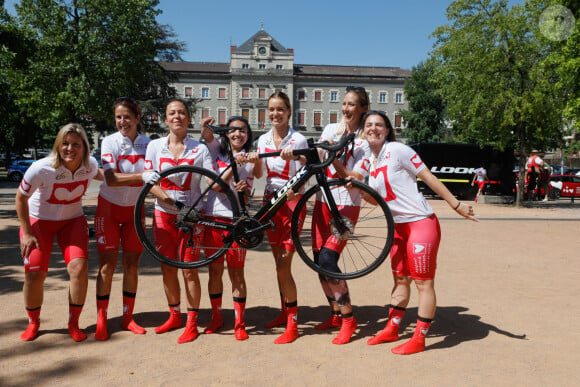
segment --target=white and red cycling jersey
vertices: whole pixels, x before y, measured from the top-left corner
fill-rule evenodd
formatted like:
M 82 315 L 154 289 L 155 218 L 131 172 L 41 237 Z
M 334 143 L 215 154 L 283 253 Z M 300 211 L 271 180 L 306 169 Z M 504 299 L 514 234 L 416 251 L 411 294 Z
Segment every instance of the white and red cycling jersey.
M 218 217 L 232 217 L 232 211 L 230 203 L 225 194 L 211 190 L 208 194 L 205 211 L 206 214 Z M 211 143 L 206 144 L 215 163 L 214 167 L 219 175 L 221 173 L 229 166 L 229 161 L 228 156 L 220 153 L 220 142 L 214 139 Z M 253 173 L 254 163 L 245 163 L 237 168 L 240 181 L 245 181 L 250 191 L 253 187 L 254 177 Z M 232 176 L 229 182 L 230 187 L 239 203 L 239 196 L 234 186 L 234 180 Z M 241 152 L 242 154 L 246 152 Z
M 417 153 L 411 148 L 401 143 L 395 142 L 389 142 L 384 144 L 378 156 L 371 154 L 369 185 L 376 190 L 386 200 L 392 213 L 395 223 L 403 223 L 414 222 L 428 217 L 433 214 L 433 210 L 419 191 L 417 185 L 416 176 L 426 167 Z
M 34 218 L 42 220 L 60 221 L 74 218 L 84 215 L 81 200 L 90 182 L 98 173 L 98 163 L 93 157 L 89 158 L 89 168 L 82 164 L 74 173 L 62 165 L 56 169 L 52 168 L 53 157 L 47 157 L 33 163 L 25 173 L 19 188 L 20 192 L 26 196 L 31 197 L 28 201 L 29 209 L 29 215 Z
M 347 170 L 356 172 L 360 174 L 364 177 L 368 176 L 370 162 L 369 160 L 371 152 L 366 140 L 356 138 L 354 142 L 340 158 L 341 161 Z M 337 205 L 348 206 L 360 206 L 360 196 L 356 194 L 356 190 L 350 190 L 340 187 L 332 189 L 333 196 Z M 340 141 L 344 134 L 338 134 L 339 124 L 334 123 L 326 126 L 321 135 L 319 141 L 329 141 L 335 143 Z M 326 170 L 327 177 L 332 178 L 338 178 L 340 177 L 331 163 Z M 317 196 L 317 200 L 322 201 L 320 192 Z
M 177 160 L 173 156 L 168 147 L 168 136 L 150 142 L 147 148 L 145 160 L 145 171 L 154 170 L 161 172 L 169 168 L 181 165 L 189 165 L 204 168 L 215 172 L 214 165 L 208 148 L 200 142 L 189 137 L 185 137 L 183 141 L 184 146 L 184 150 Z M 179 201 L 188 206 L 192 205 L 201 196 L 200 183 L 201 175 L 197 174 L 193 175 L 188 173 L 171 174 L 160 181 L 161 188 L 173 199 Z M 160 211 L 172 214 L 179 213 L 175 207 L 156 201 L 155 208 Z M 202 210 L 201 201 L 196 209 Z
M 139 133 L 134 141 L 118 132 L 106 137 L 103 141 L 101 147 L 101 158 L 104 171 L 110 170 L 114 170 L 120 173 L 139 173 L 143 172 L 144 168 L 146 149 L 151 139 Z M 143 184 L 140 183 L 128 186 L 108 186 L 105 180 L 100 187 L 100 196 L 112 203 L 119 206 L 134 206 Z
M 267 172 L 266 188 L 266 192 L 273 192 L 283 187 L 296 173 L 300 169 L 301 165 L 300 161 L 284 160 L 280 157 L 268 157 L 264 159 Z M 273 136 L 274 128 L 259 137 L 258 144 L 258 153 L 276 152 L 286 148 L 299 149 L 303 149 L 308 147 L 306 138 L 295 130 L 290 127 L 287 135 L 282 141 L 278 147 L 276 147 Z

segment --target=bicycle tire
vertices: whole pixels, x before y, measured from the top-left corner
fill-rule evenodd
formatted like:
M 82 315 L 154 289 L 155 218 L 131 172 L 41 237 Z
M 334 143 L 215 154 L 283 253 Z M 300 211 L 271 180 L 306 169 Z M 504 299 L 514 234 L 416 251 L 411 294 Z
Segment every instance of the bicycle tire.
M 169 257 L 159 250 L 158 246 L 162 246 L 161 233 L 154 235 L 154 214 L 156 197 L 151 192 L 153 185 L 145 183 L 136 202 L 134 218 L 137 234 L 144 247 L 155 259 L 164 264 L 183 269 L 192 269 L 204 266 L 223 256 L 233 243 L 233 236 L 228 238 L 230 231 L 224 231 L 224 240 L 222 245 L 217 249 L 204 246 L 203 239 L 199 234 L 204 228 L 198 221 L 203 222 L 209 219 L 206 213 L 200 214 L 196 221 L 182 226 L 192 228 L 192 233 L 185 235 L 195 235 L 196 241 L 194 248 L 199 257 L 196 261 L 185 260 L 186 253 L 184 248 L 176 249 L 176 258 Z M 232 210 L 228 223 L 233 223 L 235 219 L 239 217 L 239 207 L 233 192 L 227 183 L 213 172 L 199 167 L 188 165 L 184 165 L 169 168 L 159 173 L 161 177 L 157 186 L 168 191 L 171 186 L 175 186 L 182 182 L 199 182 L 200 193 L 205 193 L 199 202 L 198 209 L 205 208 L 209 193 L 208 186 L 212 181 L 219 186 L 226 199 L 229 203 Z M 186 211 L 191 208 L 191 203 L 186 203 L 186 207 L 180 211 Z M 166 245 L 175 245 L 175 239 Z M 211 253 L 206 255 L 206 250 Z M 180 226 L 176 221 L 176 227 Z
M 314 237 L 312 230 L 313 219 L 320 221 L 322 214 L 314 208 L 316 200 L 321 194 L 322 188 L 317 185 L 309 189 L 300 199 L 293 214 L 291 226 L 292 237 L 296 251 L 302 260 L 311 268 L 320 274 L 332 278 L 345 280 L 358 278 L 368 274 L 380 266 L 387 257 L 393 244 L 394 236 L 394 221 L 390 210 L 384 199 L 374 190 L 366 184 L 354 180 L 350 182 L 345 179 L 334 179 L 328 181 L 329 188 L 340 196 L 347 193 L 353 197 L 362 194 L 370 196 L 377 204 L 372 204 L 364 199 L 360 199 L 360 211 L 351 235 L 342 237 L 346 241 L 338 262 L 339 272 L 329 270 L 319 266 L 318 261 L 314 254 L 312 243 Z M 331 230 L 327 234 L 319 236 L 323 242 L 336 237 L 330 234 Z M 306 217 L 302 223 L 300 214 L 306 207 Z M 344 218 L 344 207 L 337 206 Z M 353 188 L 344 188 L 349 182 Z M 338 203 L 345 203 L 339 199 Z

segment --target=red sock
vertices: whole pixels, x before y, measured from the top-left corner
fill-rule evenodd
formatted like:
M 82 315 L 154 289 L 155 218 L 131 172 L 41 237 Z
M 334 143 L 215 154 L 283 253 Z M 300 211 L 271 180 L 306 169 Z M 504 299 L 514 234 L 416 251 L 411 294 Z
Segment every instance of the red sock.
M 210 323 L 203 332 L 206 334 L 210 334 L 214 333 L 218 330 L 223 326 L 222 307 L 222 293 L 218 294 L 210 294 L 210 301 L 212 308 L 212 318 Z
M 198 310 L 196 309 L 188 309 L 187 315 L 188 317 L 184 333 L 178 338 L 177 343 L 181 344 L 193 341 L 197 338 L 199 334 L 197 326 L 197 322 Z
M 421 352 L 425 350 L 425 338 L 431 324 L 432 319 L 424 319 L 419 317 L 417 321 L 417 325 L 413 337 L 409 341 L 403 344 L 391 349 L 392 353 L 397 354 L 401 354 L 406 355 Z
M 101 341 L 107 340 L 109 336 L 107 329 L 107 314 L 109 302 L 109 295 L 104 296 L 97 296 L 97 311 L 98 315 L 95 335 L 95 339 Z
M 79 328 L 78 323 L 80 315 L 82 311 L 83 305 L 79 305 L 69 304 L 69 318 L 68 327 L 69 333 L 75 342 L 84 341 L 87 337 L 85 333 Z
M 283 295 L 281 295 L 281 311 L 279 315 L 276 318 L 265 325 L 266 328 L 272 328 L 283 325 L 283 324 L 287 323 L 287 315 L 286 304 L 285 304 Z
M 235 336 L 236 340 L 244 340 L 248 339 L 248 335 L 245 329 L 245 320 L 244 316 L 245 308 L 245 298 L 240 298 L 234 297 L 234 303 L 233 301 L 234 306 L 235 316 Z
M 357 323 L 354 317 L 352 315 L 349 317 L 342 317 L 342 323 L 341 328 L 336 338 L 332 340 L 332 343 L 340 345 L 345 344 L 349 342 L 357 327 Z
M 155 328 L 155 331 L 158 335 L 180 327 L 182 326 L 182 322 L 180 308 L 180 303 L 175 305 L 170 305 L 170 316 L 168 320 L 162 325 Z
M 136 334 L 145 334 L 146 330 L 135 322 L 133 318 L 133 312 L 135 301 L 135 293 L 123 292 L 123 315 L 122 328 L 130 331 Z
M 286 306 L 287 316 L 287 327 L 285 332 L 273 342 L 276 344 L 283 344 L 290 343 L 296 340 L 298 336 L 297 319 L 297 308 L 294 301 L 294 306 Z
M 341 317 L 340 311 L 332 311 L 332 315 L 325 321 L 316 325 L 315 328 L 317 330 L 326 330 L 341 326 L 342 322 L 342 315 Z
M 27 328 L 21 335 L 21 340 L 26 341 L 30 341 L 34 340 L 37 336 L 40 324 L 39 318 L 41 307 L 36 308 L 32 309 L 25 308 L 29 319 L 29 324 Z
M 367 341 L 367 344 L 372 345 L 380 344 L 380 343 L 396 341 L 399 339 L 398 334 L 399 328 L 403 317 L 406 310 L 405 308 L 395 307 L 391 306 L 387 323 L 384 329 L 375 336 L 371 338 Z

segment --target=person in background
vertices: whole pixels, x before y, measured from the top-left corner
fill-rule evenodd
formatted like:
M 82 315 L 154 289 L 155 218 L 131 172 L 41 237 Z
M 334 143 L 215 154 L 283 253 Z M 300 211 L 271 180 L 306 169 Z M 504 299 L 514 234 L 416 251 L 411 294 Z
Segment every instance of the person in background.
M 289 126 L 292 113 L 290 99 L 284 92 L 277 91 L 268 98 L 268 115 L 273 127 L 258 139 L 258 153 L 281 151 L 280 157 L 269 157 L 262 160 L 266 168 L 267 176 L 264 197 L 265 202 L 271 200 L 275 191 L 283 186 L 294 176 L 304 160 L 304 156 L 293 156 L 293 150 L 307 148 L 307 142 L 305 137 Z M 297 315 L 297 291 L 295 282 L 291 272 L 292 259 L 295 249 L 291 237 L 291 219 L 300 193 L 294 193 L 289 190 L 288 199 L 278 210 L 272 221 L 276 226 L 272 229 L 268 229 L 267 234 L 275 261 L 276 267 L 278 286 L 280 293 L 282 308 L 281 313 L 272 321 L 266 324 L 267 329 L 286 324 L 286 331 L 273 342 L 277 344 L 283 344 L 295 341 L 298 336 Z M 305 211 L 302 215 L 303 220 L 305 216 Z
M 107 340 L 109 336 L 107 328 L 107 314 L 113 277 L 117 265 L 119 244 L 121 243 L 122 251 L 123 279 L 122 285 L 123 307 L 122 329 L 138 334 L 146 334 L 145 330 L 134 321 L 133 312 L 138 284 L 139 263 L 143 248 L 135 229 L 134 218 L 135 203 L 143 184 L 142 177 L 144 168 L 145 154 L 150 139 L 141 133 L 141 118 L 137 103 L 131 98 L 123 97 L 116 100 L 113 106 L 113 111 L 117 132 L 108 136 L 101 143 L 101 158 L 105 179 L 101 185 L 95 217 L 96 240 L 99 257 L 99 267 L 96 284 L 97 311 L 96 340 Z
M 537 155 L 538 151 L 533 150 L 527 160 L 525 166 L 525 176 L 527 199 L 529 201 L 533 201 L 536 197 L 536 188 L 538 187 L 537 182 L 539 175 L 540 175 L 542 166 L 544 162 L 541 157 Z
M 413 149 L 395 140 L 394 130 L 389 119 L 383 111 L 368 111 L 363 119 L 364 135 L 371 149 L 369 185 L 380 193 L 388 204 L 393 215 L 395 224 L 395 238 L 390 254 L 394 285 L 391 295 L 387 323 L 384 329 L 366 342 L 371 345 L 398 340 L 399 327 L 410 299 L 410 287 L 413 281 L 418 291 L 418 319 L 413 337 L 407 342 L 391 349 L 394 354 L 412 354 L 425 350 L 425 338 L 435 314 L 436 306 L 436 297 L 434 285 L 438 249 L 441 237 L 441 232 L 438 220 L 432 209 L 417 188 L 417 177 L 449 204 L 452 209 L 465 218 L 476 221 L 472 207 L 457 200 L 445 186 L 433 175 Z
M 251 128 L 246 118 L 242 116 L 231 116 L 225 125 L 231 128 L 227 134 L 227 140 L 222 139 L 219 141 L 215 139 L 212 131 L 205 125 L 212 125 L 215 121 L 211 116 L 202 120 L 202 138 L 209 149 L 215 164 L 215 169 L 221 174 L 229 165 L 230 161 L 226 152 L 228 141 L 234 155 L 240 164 L 238 168 L 239 181 L 234 183 L 232 170 L 228 169 L 221 177 L 228 183 L 234 192 L 244 192 L 244 199 L 249 200 L 252 190 L 254 178 L 260 178 L 262 174 L 262 163 L 256 153 L 250 152 L 253 137 Z M 244 270 L 246 251 L 235 242 L 224 256 L 227 261 L 228 274 L 232 285 L 233 302 L 235 313 L 234 333 L 237 340 L 246 340 L 248 336 L 245 327 L 245 320 L 244 316 L 247 293 Z M 223 326 L 222 305 L 224 261 L 223 256 L 209 265 L 209 273 L 208 290 L 212 311 L 212 318 L 208 327 L 203 331 L 207 334 L 214 333 Z M 232 218 L 232 210 L 225 194 L 210 190 L 206 208 L 206 214 L 222 220 Z M 204 249 L 207 256 L 213 254 L 222 245 L 223 231 L 206 227 L 204 234 Z
M 474 176 L 472 180 L 471 185 L 474 186 L 475 182 L 476 181 L 477 181 L 478 187 L 478 191 L 475 198 L 475 202 L 477 202 L 479 196 L 483 190 L 485 186 L 486 181 L 488 180 L 487 173 L 487 172 L 482 162 L 479 168 L 477 168 L 474 172 Z
M 172 189 L 158 190 L 158 184 L 165 185 L 166 179 L 159 180 L 158 172 L 181 164 L 192 165 L 215 171 L 209 150 L 205 145 L 187 135 L 187 131 L 191 120 L 191 115 L 184 101 L 174 98 L 167 103 L 165 113 L 165 123 L 169 129 L 169 135 L 150 142 L 146 150 L 144 180 L 147 184 L 155 184 L 150 191 L 157 197 L 153 225 L 154 238 L 157 250 L 169 258 L 177 258 L 181 246 L 186 246 L 183 260 L 194 261 L 198 259 L 203 238 L 203 227 L 197 226 L 188 232 L 178 229 L 175 223 L 177 215 L 184 204 L 191 204 L 201 195 L 199 179 L 184 179 L 188 184 L 166 183 Z M 185 343 L 195 340 L 199 334 L 197 324 L 201 292 L 201 288 L 197 269 L 182 269 L 187 303 L 187 320 L 184 333 L 178 338 L 178 343 Z M 181 289 L 178 275 L 179 269 L 169 265 L 161 264 L 164 288 L 170 311 L 170 316 L 164 324 L 155 328 L 157 335 L 182 327 L 180 306 L 181 302 Z M 190 240 L 193 246 L 187 245 Z
M 25 173 L 16 195 L 15 203 L 20 226 L 20 247 L 24 262 L 25 276 L 23 289 L 25 305 L 30 324 L 21 336 L 23 341 L 31 341 L 37 337 L 40 325 L 40 314 L 44 296 L 43 287 L 47 275 L 53 244 L 55 237 L 62 252 L 70 279 L 68 296 L 69 306 L 68 330 L 74 341 L 79 342 L 85 340 L 87 336 L 79 327 L 79 318 L 85 302 L 88 284 L 88 227 L 82 206 L 82 198 L 92 179 L 102 180 L 103 176 L 95 159 L 89 156 L 89 144 L 86 133 L 80 124 L 70 123 L 61 128 L 56 137 L 51 153 L 46 157 L 33 163 Z

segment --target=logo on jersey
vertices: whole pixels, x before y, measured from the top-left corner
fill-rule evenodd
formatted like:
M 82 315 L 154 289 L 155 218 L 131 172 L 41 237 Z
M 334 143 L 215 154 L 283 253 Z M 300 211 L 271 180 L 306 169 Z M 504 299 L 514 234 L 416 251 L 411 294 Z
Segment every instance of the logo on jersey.
M 107 154 L 102 155 L 101 159 L 102 159 L 103 164 L 107 164 L 112 163 L 114 162 L 112 154 L 109 153 Z
M 30 193 L 31 186 L 27 181 L 23 179 L 20 186 L 21 190 L 28 194 Z
M 192 149 L 191 152 L 193 154 L 197 153 L 199 149 L 200 148 L 196 147 Z
M 414 254 L 422 254 L 426 252 L 427 248 L 426 244 L 416 243 L 414 244 L 413 245 L 413 250 Z
M 143 168 L 144 160 L 144 155 L 120 155 L 117 163 L 118 165 L 118 170 L 121 172 L 130 173 L 135 172 L 139 172 Z
M 145 161 L 144 169 L 147 170 L 152 170 L 153 168 L 152 161 L 148 160 Z
M 386 159 L 384 160 L 389 160 L 391 155 L 390 156 L 390 152 L 387 152 L 384 158 Z
M 422 161 L 419 155 L 417 154 L 415 154 L 410 160 L 412 164 L 413 164 L 415 168 L 419 168 L 422 164 Z
M 47 203 L 63 205 L 64 204 L 70 204 L 78 202 L 81 200 L 82 196 L 86 190 L 88 185 L 88 180 L 59 184 L 57 183 L 54 184 L 51 196 L 47 201 Z
M 61 180 L 67 177 L 67 174 L 64 172 L 59 173 L 56 177 L 56 180 Z

